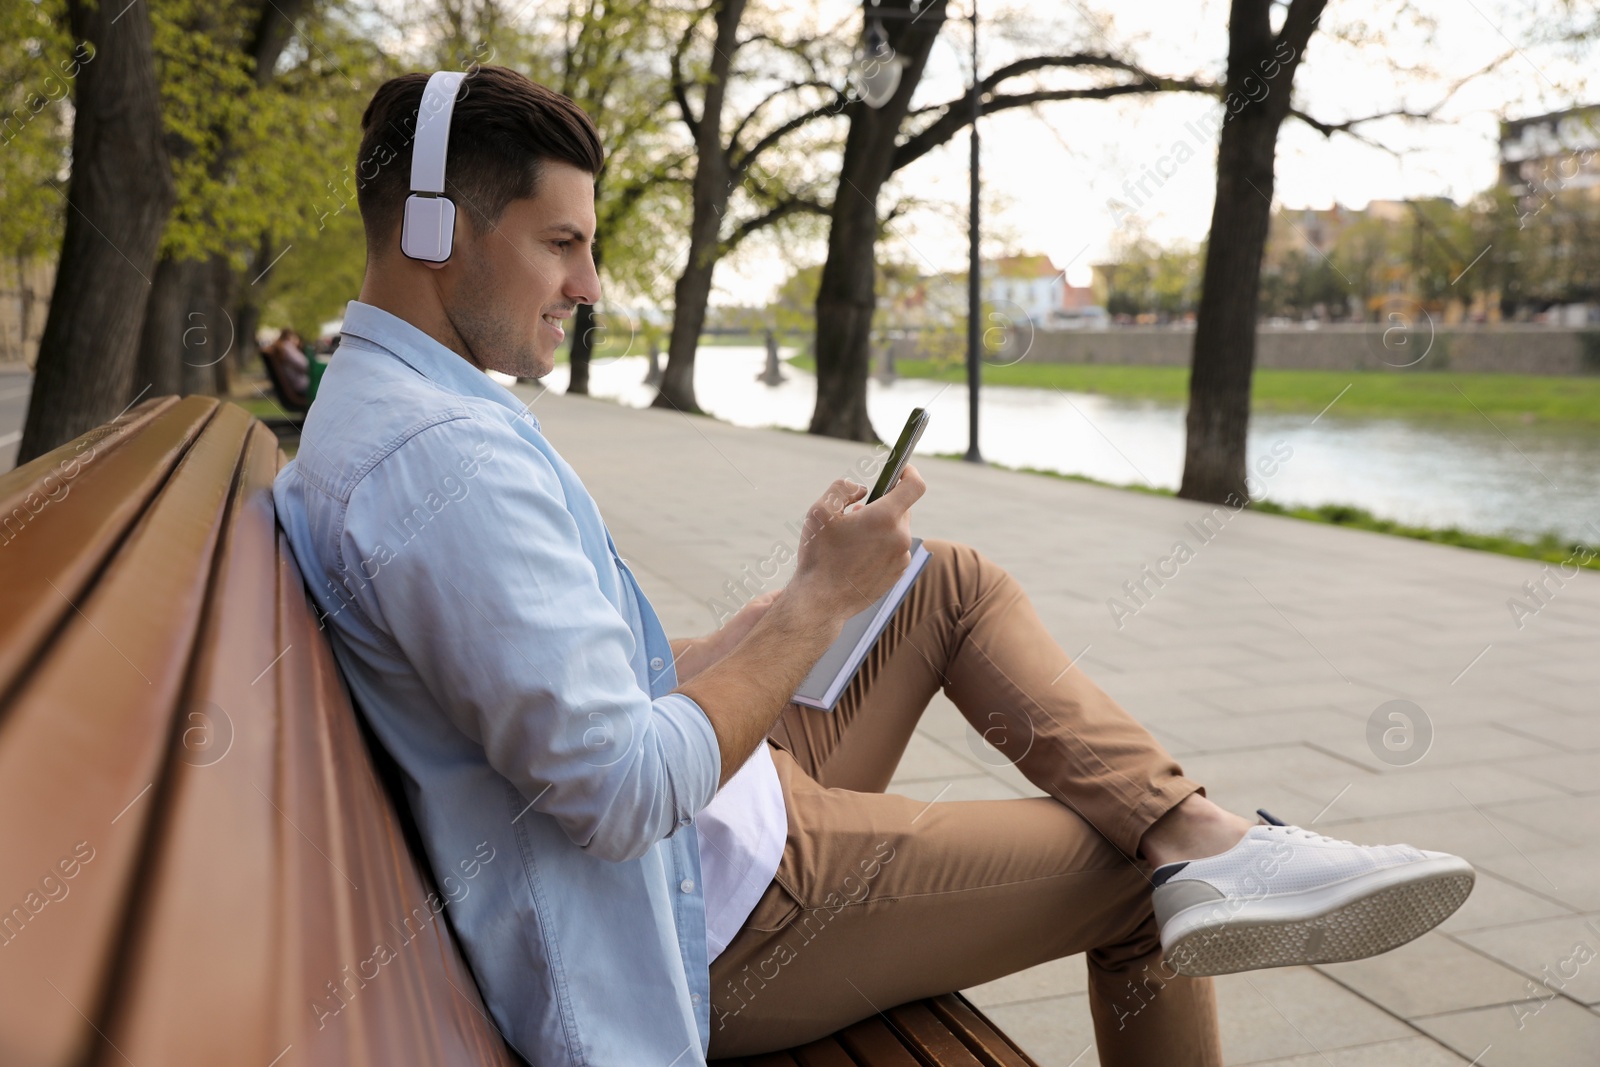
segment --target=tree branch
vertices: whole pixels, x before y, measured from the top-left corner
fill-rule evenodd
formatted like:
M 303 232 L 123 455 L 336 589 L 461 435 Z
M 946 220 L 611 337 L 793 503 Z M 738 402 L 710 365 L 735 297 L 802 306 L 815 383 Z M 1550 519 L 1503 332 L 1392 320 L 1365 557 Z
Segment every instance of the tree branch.
M 1192 92 L 1217 96 L 1220 88 L 1214 84 L 1190 79 L 1146 78 L 1141 81 L 1114 85 L 1075 89 L 1043 90 L 1026 93 L 992 96 L 981 102 L 981 115 L 1046 101 L 1100 99 L 1157 92 Z M 942 116 L 898 146 L 891 160 L 890 172 L 898 171 L 950 139 L 971 122 L 969 109 L 957 106 L 966 102 L 964 98 L 946 105 L 946 111 Z
M 798 115 L 767 133 L 737 159 L 731 159 L 734 146 L 730 145 L 730 175 L 736 182 L 760 154 L 777 143 L 790 133 L 819 118 L 842 113 L 848 98 L 844 93 L 837 93 L 834 100 Z
M 808 198 L 796 196 L 785 199 L 762 214 L 747 220 L 736 227 L 722 243 L 722 254 L 730 253 L 743 240 L 752 234 L 796 213 L 811 213 L 825 216 L 831 214 L 831 208 Z
M 698 138 L 700 120 L 694 115 L 687 96 L 687 90 L 682 68 L 682 63 L 706 9 L 702 8 L 695 15 L 675 48 L 670 61 L 670 78 L 672 94 L 679 108 L 682 119 L 689 131 L 692 138 Z
M 833 91 L 837 94 L 837 89 L 831 84 L 814 79 L 789 83 L 775 90 L 754 106 L 738 124 L 729 137 L 728 148 L 730 157 L 737 153 L 739 139 L 748 126 L 765 106 L 784 94 L 807 88 L 819 88 Z

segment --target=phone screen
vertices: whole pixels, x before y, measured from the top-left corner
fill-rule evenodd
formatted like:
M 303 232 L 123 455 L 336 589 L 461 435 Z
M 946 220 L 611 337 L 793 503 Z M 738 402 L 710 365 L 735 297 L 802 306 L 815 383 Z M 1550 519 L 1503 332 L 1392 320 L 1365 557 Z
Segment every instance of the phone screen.
M 930 413 L 924 408 L 918 407 L 913 409 L 876 482 L 867 499 L 868 504 L 892 490 L 930 418 Z

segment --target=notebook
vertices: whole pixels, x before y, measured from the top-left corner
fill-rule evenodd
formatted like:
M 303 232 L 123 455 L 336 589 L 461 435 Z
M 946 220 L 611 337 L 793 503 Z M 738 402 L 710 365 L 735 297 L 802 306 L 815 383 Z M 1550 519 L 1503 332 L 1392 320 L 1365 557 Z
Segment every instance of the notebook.
M 913 538 L 910 563 L 893 587 L 871 605 L 845 622 L 838 636 L 815 664 L 791 699 L 795 703 L 831 712 L 841 695 L 931 555 L 923 546 L 921 538 Z

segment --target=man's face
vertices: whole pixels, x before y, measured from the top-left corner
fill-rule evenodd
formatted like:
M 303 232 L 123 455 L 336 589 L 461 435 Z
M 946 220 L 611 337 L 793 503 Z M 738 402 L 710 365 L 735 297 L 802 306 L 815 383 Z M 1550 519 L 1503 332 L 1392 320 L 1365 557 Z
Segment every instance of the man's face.
M 451 260 L 436 275 L 446 316 L 467 349 L 465 355 L 477 366 L 520 377 L 541 378 L 554 368 L 554 355 L 577 304 L 597 302 L 601 293 L 591 247 L 596 227 L 592 175 L 569 164 L 546 161 L 534 197 L 510 202 L 494 227 L 484 234 L 476 232 L 464 205 L 457 204 L 456 241 Z

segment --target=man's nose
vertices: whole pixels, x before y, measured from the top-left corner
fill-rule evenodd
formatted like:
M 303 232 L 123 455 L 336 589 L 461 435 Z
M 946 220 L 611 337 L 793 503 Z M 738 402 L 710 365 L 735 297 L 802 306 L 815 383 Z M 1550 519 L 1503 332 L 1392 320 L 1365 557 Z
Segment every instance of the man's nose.
M 563 294 L 576 303 L 597 304 L 602 294 L 597 269 L 591 253 L 582 257 L 581 264 L 576 266 L 572 273 L 568 275 Z

